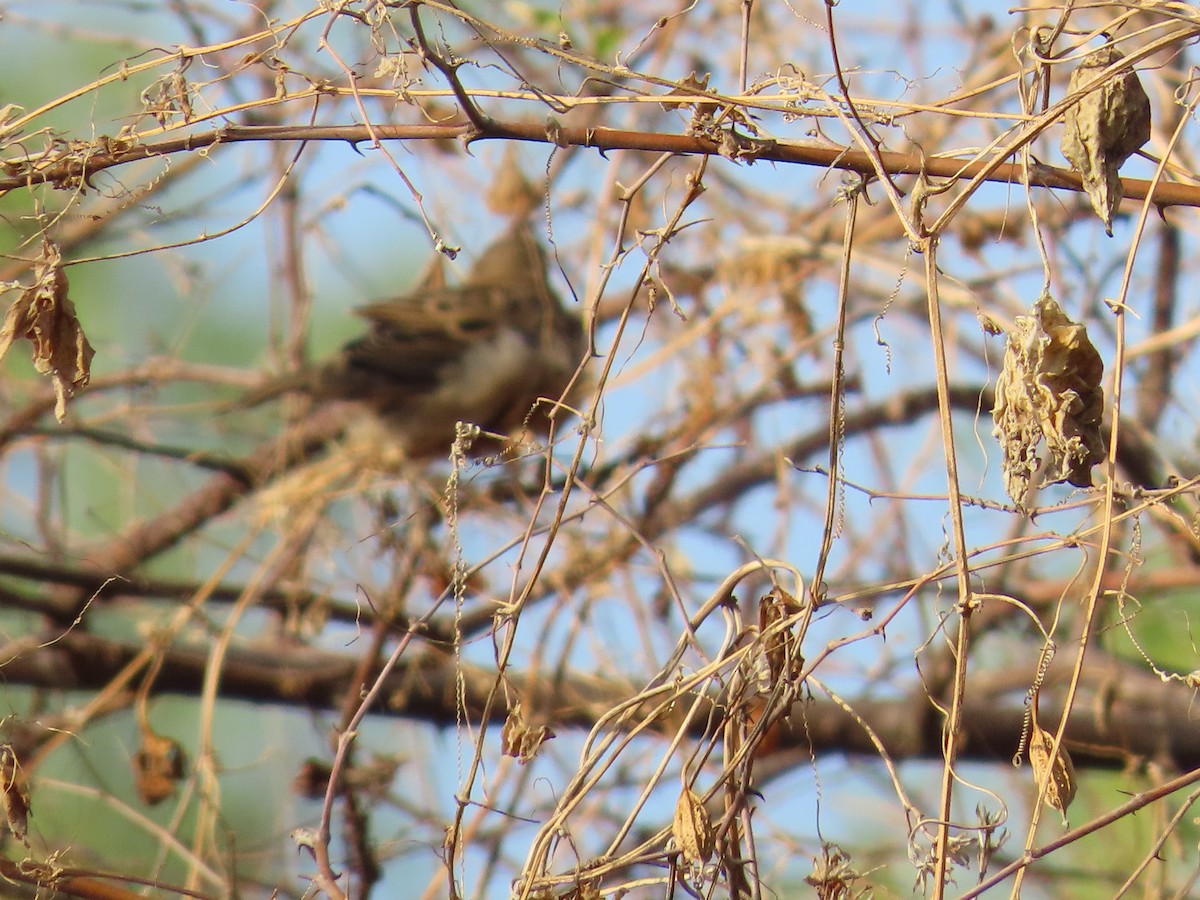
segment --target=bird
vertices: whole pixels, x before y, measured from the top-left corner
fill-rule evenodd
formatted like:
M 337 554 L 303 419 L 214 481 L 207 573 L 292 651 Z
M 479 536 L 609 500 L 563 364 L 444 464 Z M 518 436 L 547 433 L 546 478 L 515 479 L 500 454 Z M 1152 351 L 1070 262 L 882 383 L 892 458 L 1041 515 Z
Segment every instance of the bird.
M 268 381 L 244 394 L 238 406 L 251 407 L 291 392 L 303 392 L 318 401 L 333 401 L 368 410 L 407 459 L 420 459 L 449 454 L 459 421 L 480 427 L 480 433 L 469 450 L 474 457 L 547 433 L 548 416 L 560 402 L 569 408 L 583 394 L 583 380 L 575 377 L 589 347 L 579 314 L 566 308 L 548 283 L 546 254 L 529 224 L 516 223 L 483 250 L 459 287 L 427 285 L 408 294 L 372 303 L 355 311 L 368 322 L 368 330 L 323 363 Z

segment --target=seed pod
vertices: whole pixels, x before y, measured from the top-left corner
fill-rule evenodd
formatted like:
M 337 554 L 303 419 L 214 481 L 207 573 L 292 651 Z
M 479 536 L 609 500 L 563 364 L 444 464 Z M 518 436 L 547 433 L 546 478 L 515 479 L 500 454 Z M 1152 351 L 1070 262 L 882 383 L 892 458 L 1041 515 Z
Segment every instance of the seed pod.
M 699 865 L 709 862 L 715 850 L 715 833 L 707 811 L 700 797 L 690 789 L 683 789 L 678 800 L 673 821 L 672 836 L 684 862 L 690 865 Z
M 1035 782 L 1040 790 L 1045 783 L 1044 802 L 1062 813 L 1064 825 L 1067 824 L 1066 811 L 1075 796 L 1077 785 L 1072 761 L 1065 747 L 1061 746 L 1051 768 L 1050 763 L 1050 754 L 1053 744 L 1053 736 L 1041 728 L 1035 721 L 1033 724 L 1029 747 L 1029 756 Z
M 1090 90 L 1064 114 L 1066 129 L 1061 144 L 1061 151 L 1074 170 L 1081 175 L 1084 187 L 1097 214 L 1105 224 L 1107 235 L 1112 236 L 1111 220 L 1124 195 L 1118 172 L 1127 159 L 1150 139 L 1150 102 L 1134 70 L 1129 69 L 1112 76 Z M 1072 94 L 1084 89 L 1097 80 L 1098 74 L 1124 57 L 1110 45 L 1090 54 L 1069 77 L 1068 92 Z

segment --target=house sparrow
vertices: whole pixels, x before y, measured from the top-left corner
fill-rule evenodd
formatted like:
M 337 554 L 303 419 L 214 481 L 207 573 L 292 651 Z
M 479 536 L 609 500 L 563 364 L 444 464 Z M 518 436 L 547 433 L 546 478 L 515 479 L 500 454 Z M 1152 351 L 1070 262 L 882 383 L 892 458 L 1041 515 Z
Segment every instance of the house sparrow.
M 547 281 L 547 257 L 528 226 L 517 225 L 485 249 L 459 288 L 431 287 L 356 310 L 369 322 L 370 330 L 323 364 L 269 382 L 243 396 L 239 406 L 252 406 L 291 391 L 305 392 L 319 400 L 345 401 L 369 409 L 386 427 L 408 459 L 446 455 L 454 440 L 457 421 L 478 425 L 484 434 L 514 439 L 544 433 L 548 415 L 558 400 L 569 403 L 582 392 L 578 382 L 567 397 L 563 397 L 588 347 L 580 317 L 564 308 Z M 470 449 L 476 454 L 497 450 L 497 439 L 481 437 Z

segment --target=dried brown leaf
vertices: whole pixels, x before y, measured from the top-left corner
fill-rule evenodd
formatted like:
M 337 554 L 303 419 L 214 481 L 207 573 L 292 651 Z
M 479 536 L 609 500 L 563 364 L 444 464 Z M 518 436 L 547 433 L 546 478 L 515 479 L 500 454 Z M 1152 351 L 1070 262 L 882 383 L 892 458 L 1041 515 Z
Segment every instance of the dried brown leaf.
M 683 861 L 688 864 L 705 864 L 711 859 L 715 850 L 715 834 L 709 815 L 699 795 L 690 789 L 683 789 L 678 800 L 673 819 L 672 834 L 675 844 L 680 850 Z
M 1095 211 L 1105 224 L 1107 235 L 1112 236 L 1111 220 L 1124 195 L 1118 172 L 1125 161 L 1149 140 L 1151 120 L 1149 99 L 1134 70 L 1130 69 L 1109 78 L 1091 90 L 1065 113 L 1066 128 L 1061 144 L 1061 151 L 1074 170 L 1078 172 Z M 1086 88 L 1100 72 L 1124 58 L 1112 46 L 1106 46 L 1088 56 L 1071 75 L 1067 92 L 1073 93 Z
M 41 257 L 35 268 L 35 281 L 10 307 L 0 328 L 0 360 L 4 357 L 15 341 L 21 337 L 32 342 L 32 363 L 39 373 L 51 376 L 56 396 L 55 415 L 60 422 L 65 416 L 66 401 L 90 380 L 90 365 L 94 352 L 82 330 L 74 305 L 68 297 L 68 279 L 61 265 L 61 258 L 57 246 L 44 240 Z
M 535 758 L 541 747 L 548 740 L 553 739 L 556 735 L 547 725 L 530 726 L 524 721 L 521 704 L 517 703 L 511 709 L 502 728 L 502 753 L 507 756 L 514 757 L 523 765 Z
M 8 828 L 19 841 L 28 846 L 26 838 L 29 817 L 31 813 L 29 790 L 16 755 L 11 744 L 0 745 L 0 805 Z
M 677 86 L 667 93 L 664 97 L 677 97 L 682 98 L 677 100 L 661 100 L 660 105 L 665 112 L 675 108 L 695 105 L 705 111 L 705 115 L 711 118 L 717 108 L 716 104 L 706 103 L 697 100 L 696 93 L 709 93 L 710 73 L 706 73 L 701 79 L 694 70 L 685 78 L 679 82 Z
M 186 766 L 186 754 L 177 741 L 159 735 L 145 728 L 141 735 L 141 745 L 132 760 L 136 791 L 146 805 L 155 805 L 173 796 L 177 783 L 184 778 Z
M 291 783 L 293 791 L 300 796 L 313 801 L 324 797 L 332 771 L 330 764 L 322 760 L 314 758 L 309 758 L 302 763 L 293 778 Z
M 838 845 L 826 842 L 821 845 L 822 857 L 813 859 L 813 872 L 805 877 L 804 881 L 815 889 L 815 896 L 821 900 L 846 900 L 871 896 L 868 888 L 858 888 L 856 884 L 864 878 L 863 874 L 854 869 L 851 858 Z
M 1107 457 L 1101 431 L 1103 408 L 1103 361 L 1088 338 L 1085 326 L 1070 320 L 1052 297 L 1045 295 L 1035 303 L 1028 316 L 1017 316 L 1009 333 L 1003 366 L 998 380 L 993 411 L 994 433 L 999 439 L 1004 453 L 1003 471 L 1007 493 L 1019 507 L 1024 504 L 1038 460 L 1038 444 L 1044 439 L 1051 458 L 1047 483 L 1067 482 L 1076 486 L 1092 486 L 1091 469 Z

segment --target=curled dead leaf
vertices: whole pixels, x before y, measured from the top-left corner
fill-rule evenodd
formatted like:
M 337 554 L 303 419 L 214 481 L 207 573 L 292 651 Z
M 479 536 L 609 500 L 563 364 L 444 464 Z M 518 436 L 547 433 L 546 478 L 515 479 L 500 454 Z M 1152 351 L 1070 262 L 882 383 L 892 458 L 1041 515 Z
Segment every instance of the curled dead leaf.
M 823 842 L 821 849 L 822 857 L 813 859 L 813 871 L 803 880 L 809 885 L 815 888 L 815 896 L 823 900 L 829 898 L 860 898 L 866 896 L 872 896 L 869 891 L 856 887 L 865 876 L 854 868 L 852 858 L 836 844 Z
M 694 106 L 702 108 L 706 117 L 711 118 L 717 110 L 717 105 L 713 103 L 706 103 L 697 99 L 697 94 L 709 93 L 709 87 L 710 73 L 706 73 L 701 79 L 694 70 L 665 95 L 660 105 L 665 112 L 680 107 Z M 671 100 L 664 98 L 676 97 L 681 99 Z
M 1019 507 L 1024 504 L 1038 460 L 1037 447 L 1044 438 L 1051 458 L 1047 483 L 1067 482 L 1080 487 L 1092 486 L 1091 469 L 1106 458 L 1106 449 L 1101 433 L 1104 399 L 1101 384 L 1104 366 L 1083 325 L 1070 320 L 1052 297 L 1045 295 L 1036 302 L 1027 316 L 1017 316 L 1008 337 L 1004 363 L 998 380 L 993 411 L 994 429 L 1004 451 L 1003 472 L 1007 493 Z
M 1108 235 L 1112 236 L 1111 220 L 1123 196 L 1123 189 L 1118 172 L 1124 162 L 1150 139 L 1151 117 L 1149 99 L 1134 70 L 1129 69 L 1106 79 L 1067 110 L 1065 116 L 1066 129 L 1061 142 L 1061 151 L 1074 170 L 1079 173 L 1094 210 L 1104 223 Z M 1107 46 L 1089 55 L 1072 73 L 1068 85 L 1069 94 L 1087 89 L 1103 71 L 1124 58 L 1113 46 Z
M 317 828 L 298 827 L 293 829 L 289 832 L 289 836 L 297 846 L 298 851 L 302 848 L 312 851 L 318 846 L 320 836 Z
M 94 352 L 82 330 L 74 305 L 68 297 L 68 280 L 61 264 L 61 257 L 57 246 L 44 240 L 41 257 L 35 267 L 35 281 L 8 309 L 0 329 L 0 360 L 18 338 L 29 340 L 32 346 L 32 362 L 37 371 L 52 378 L 56 397 L 55 416 L 61 422 L 65 416 L 66 401 L 90 380 L 90 365 Z
M 981 328 L 985 334 L 993 336 L 999 336 L 1005 332 L 1001 324 L 989 314 L 980 309 L 977 309 L 976 316 Z
M 148 805 L 155 805 L 169 798 L 174 794 L 177 783 L 184 778 L 187 762 L 185 753 L 177 741 L 159 735 L 145 728 L 141 735 L 141 745 L 132 760 L 134 772 L 135 787 L 141 800 Z
M 332 770 L 330 764 L 322 760 L 310 757 L 302 763 L 292 780 L 292 789 L 300 796 L 310 800 L 316 800 L 324 797 Z
M 28 818 L 31 814 L 30 795 L 27 783 L 12 745 L 7 743 L 0 746 L 0 806 L 3 810 L 4 820 L 12 834 L 22 843 L 28 846 L 27 837 Z
M 535 758 L 544 742 L 557 736 L 547 725 L 530 726 L 524 720 L 521 704 L 517 703 L 512 707 L 501 730 L 502 751 L 504 755 L 516 758 L 523 765 Z

